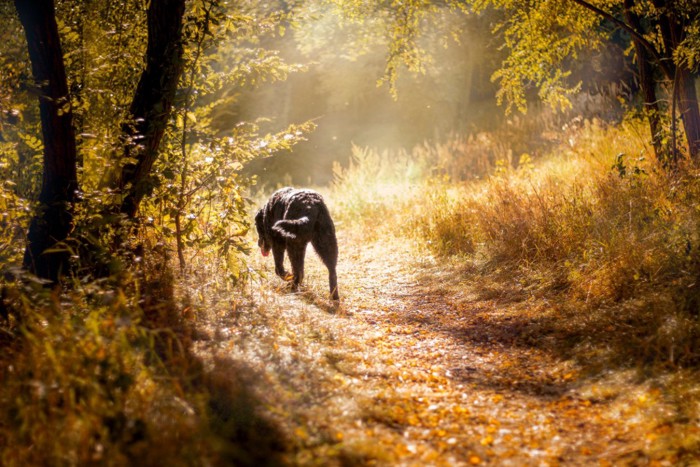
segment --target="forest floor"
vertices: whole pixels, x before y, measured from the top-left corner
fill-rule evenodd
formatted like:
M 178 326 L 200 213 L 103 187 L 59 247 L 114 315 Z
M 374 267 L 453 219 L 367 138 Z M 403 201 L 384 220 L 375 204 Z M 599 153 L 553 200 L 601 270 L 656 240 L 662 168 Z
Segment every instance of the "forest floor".
M 267 433 L 237 434 L 239 440 L 260 445 L 258 454 L 247 454 L 250 463 L 319 465 L 670 465 L 684 458 L 681 448 L 669 451 L 664 440 L 676 434 L 674 408 L 652 379 L 640 378 L 637 370 L 620 368 L 605 370 L 586 363 L 585 355 L 565 350 L 559 341 L 570 338 L 561 322 L 566 317 L 545 298 L 534 298 L 513 280 L 493 280 L 473 272 L 464 260 L 444 260 L 433 257 L 408 239 L 394 237 L 374 240 L 339 228 L 339 242 L 342 246 L 338 272 L 341 300 L 338 306 L 326 299 L 327 273 L 310 248 L 307 257 L 306 290 L 292 294 L 273 273 L 271 261 L 260 263 L 268 276 L 252 282 L 252 295 L 211 298 L 208 315 L 201 317 L 195 350 L 215 377 L 232 380 L 242 401 L 225 405 L 233 418 L 249 416 L 249 429 Z M 683 434 L 697 440 L 699 433 L 685 430 Z

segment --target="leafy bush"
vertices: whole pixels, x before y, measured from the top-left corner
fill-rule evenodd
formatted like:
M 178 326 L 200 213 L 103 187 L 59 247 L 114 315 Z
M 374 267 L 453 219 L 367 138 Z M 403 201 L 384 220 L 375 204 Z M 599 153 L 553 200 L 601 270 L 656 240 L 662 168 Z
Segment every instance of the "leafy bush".
M 36 465 L 61 463 L 77 465 L 92 463 L 111 465 L 139 462 L 193 463 L 206 454 L 204 437 L 203 399 L 181 385 L 189 372 L 183 338 L 173 331 L 173 319 L 168 319 L 171 330 L 164 331 L 152 322 L 168 303 L 154 299 L 158 294 L 153 282 L 142 282 L 133 276 L 120 287 L 108 288 L 102 283 L 78 284 L 67 294 L 47 290 L 24 281 L 5 286 L 3 306 L 8 313 L 1 329 L 3 354 L 0 373 L 4 382 L 0 392 L 0 445 L 9 448 L 0 450 L 3 465 Z M 150 286 L 148 299 L 140 293 L 141 286 Z M 178 367 L 170 360 L 178 360 L 181 369 L 172 372 Z

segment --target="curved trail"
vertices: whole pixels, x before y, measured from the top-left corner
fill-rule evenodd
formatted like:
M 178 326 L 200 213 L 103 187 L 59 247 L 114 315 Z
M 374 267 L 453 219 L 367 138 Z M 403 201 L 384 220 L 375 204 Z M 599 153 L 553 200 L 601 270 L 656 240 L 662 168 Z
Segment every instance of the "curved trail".
M 647 412 L 661 410 L 653 403 L 654 391 L 646 387 L 632 392 L 625 381 L 586 379 L 575 362 L 558 357 L 552 344 L 557 335 L 540 334 L 546 320 L 558 318 L 545 301 L 532 299 L 503 285 L 467 281 L 471 274 L 458 264 L 440 264 L 430 256 L 423 256 L 401 238 L 367 244 L 340 234 L 343 246 L 338 273 L 342 304 L 335 309 L 325 298 L 326 271 L 310 249 L 307 259 L 307 291 L 300 294 L 287 293 L 276 277 L 265 278 L 250 299 L 235 298 L 221 302 L 196 345 L 199 353 L 218 375 L 238 378 L 260 404 L 256 410 L 279 431 L 274 435 L 286 439 L 283 460 L 295 465 L 621 465 L 645 463 L 648 447 L 654 440 Z

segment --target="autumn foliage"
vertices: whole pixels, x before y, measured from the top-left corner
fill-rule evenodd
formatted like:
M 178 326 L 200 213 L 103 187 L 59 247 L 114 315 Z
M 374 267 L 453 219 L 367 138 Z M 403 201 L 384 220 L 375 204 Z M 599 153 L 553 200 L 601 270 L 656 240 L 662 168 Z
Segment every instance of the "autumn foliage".
M 700 295 L 700 222 L 697 156 L 697 103 L 691 83 L 697 73 L 698 16 L 693 2 L 502 0 L 427 2 L 318 1 L 281 5 L 249 1 L 189 0 L 170 10 L 167 2 L 34 0 L 43 13 L 18 0 L 0 3 L 0 237 L 0 463 L 4 465 L 534 465 L 689 464 L 699 457 Z M 303 166 L 299 154 L 334 164 L 320 179 L 333 181 L 321 188 L 338 229 L 340 303 L 327 301 L 327 272 L 309 255 L 306 284 L 295 294 L 255 252 L 251 213 L 280 185 L 291 184 L 290 165 L 308 181 L 326 166 Z M 490 30 L 502 42 L 469 56 L 469 67 L 457 68 L 472 40 Z M 59 62 L 62 79 L 55 83 L 33 69 L 48 57 Z M 608 58 L 626 72 L 606 82 L 594 68 Z M 377 141 L 403 143 L 405 147 L 389 148 L 350 143 L 375 132 Z M 50 272 L 37 271 L 26 260 L 57 255 Z M 658 67 L 645 79 L 624 67 L 645 64 Z M 36 228 L 57 215 L 65 221 L 55 233 Z M 494 114 L 485 99 L 506 103 L 508 117 Z M 50 245 L 31 246 L 36 233 L 47 234 Z M 64 185 L 47 189 L 56 175 Z M 65 141 L 50 132 L 63 128 Z

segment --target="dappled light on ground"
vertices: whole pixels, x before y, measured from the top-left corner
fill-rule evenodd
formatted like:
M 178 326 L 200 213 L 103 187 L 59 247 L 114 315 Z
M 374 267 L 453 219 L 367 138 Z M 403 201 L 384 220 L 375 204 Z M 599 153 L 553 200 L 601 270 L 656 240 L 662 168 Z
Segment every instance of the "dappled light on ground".
M 507 289 L 514 284 L 487 284 L 469 280 L 462 262 L 436 260 L 410 240 L 395 237 L 369 242 L 340 229 L 341 257 L 339 264 L 340 306 L 325 299 L 325 269 L 309 249 L 305 291 L 293 293 L 264 265 L 270 276 L 257 283 L 249 304 L 231 309 L 231 301 L 222 300 L 203 330 L 197 345 L 199 355 L 206 361 L 246 368 L 261 416 L 279 428 L 287 462 L 305 465 L 364 465 L 372 463 L 398 465 L 527 465 L 636 464 L 650 461 L 673 462 L 678 454 L 664 451 L 662 442 L 674 434 L 672 407 L 656 385 L 640 381 L 631 370 L 596 371 L 596 361 L 587 362 L 561 352 L 565 341 L 577 338 L 574 331 L 550 323 L 566 317 L 550 303 Z
M 232 2 L 217 0 L 156 0 L 125 2 L 16 0 L 0 3 L 0 365 L 0 465 L 268 465 L 409 466 L 700 465 L 700 110 L 696 86 L 700 56 L 700 2 L 651 0 L 558 2 L 549 0 Z M 256 216 L 255 209 L 284 185 L 319 189 L 326 201 L 309 192 L 283 195 Z M 311 238 L 328 269 L 309 250 L 303 282 L 303 246 Z M 294 262 L 290 275 L 279 262 L 284 247 Z M 336 229 L 340 254 L 336 288 Z

